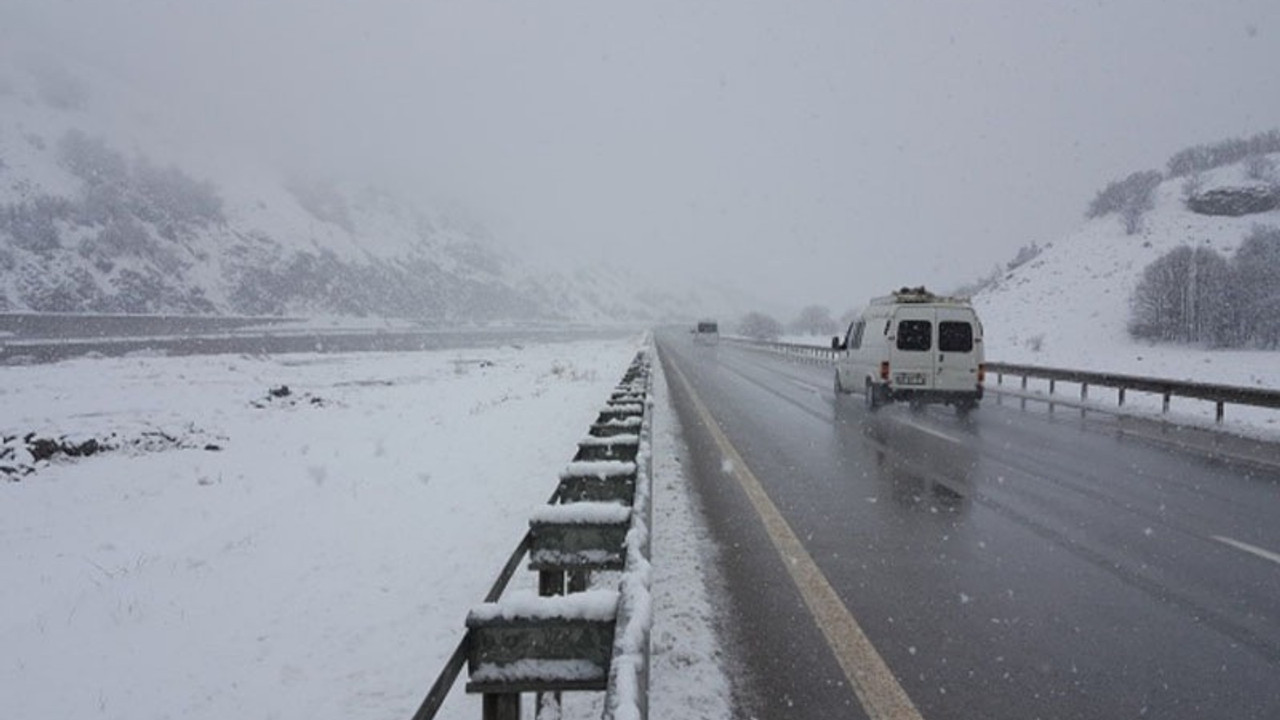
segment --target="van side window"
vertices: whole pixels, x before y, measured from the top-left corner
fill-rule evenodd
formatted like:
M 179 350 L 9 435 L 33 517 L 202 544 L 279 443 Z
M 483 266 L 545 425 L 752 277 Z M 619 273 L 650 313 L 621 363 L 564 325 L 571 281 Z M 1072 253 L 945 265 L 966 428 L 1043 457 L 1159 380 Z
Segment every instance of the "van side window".
M 898 350 L 909 351 L 927 351 L 931 349 L 932 331 L 932 322 L 925 320 L 901 320 L 898 324 L 896 345 Z
M 847 349 L 858 349 L 861 345 L 861 341 L 865 327 L 865 321 L 860 320 L 850 328 L 847 344 Z
M 971 323 L 956 321 L 941 321 L 939 325 L 939 350 L 943 352 L 961 352 L 966 353 L 973 351 L 973 329 Z

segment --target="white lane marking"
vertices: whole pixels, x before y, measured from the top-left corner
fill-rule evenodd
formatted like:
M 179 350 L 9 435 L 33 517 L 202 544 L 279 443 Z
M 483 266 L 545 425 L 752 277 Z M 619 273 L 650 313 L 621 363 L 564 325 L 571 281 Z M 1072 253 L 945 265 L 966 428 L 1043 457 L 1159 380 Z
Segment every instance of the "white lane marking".
M 899 682 L 794 532 L 734 446 L 730 442 L 678 366 L 673 366 L 675 373 L 691 399 L 697 413 L 727 461 L 722 463 L 722 471 L 729 468 L 758 514 L 771 541 L 867 715 L 872 720 L 924 720 Z
M 821 388 L 812 384 L 793 378 L 787 378 L 790 383 L 800 388 L 816 395 L 821 395 Z
M 963 444 L 962 440 L 919 424 L 912 421 L 903 419 L 898 421 L 920 431 L 941 439 L 958 445 Z
M 1213 535 L 1212 539 L 1240 550 L 1254 555 L 1261 558 L 1280 564 L 1280 553 L 1274 552 L 1261 548 L 1225 536 Z

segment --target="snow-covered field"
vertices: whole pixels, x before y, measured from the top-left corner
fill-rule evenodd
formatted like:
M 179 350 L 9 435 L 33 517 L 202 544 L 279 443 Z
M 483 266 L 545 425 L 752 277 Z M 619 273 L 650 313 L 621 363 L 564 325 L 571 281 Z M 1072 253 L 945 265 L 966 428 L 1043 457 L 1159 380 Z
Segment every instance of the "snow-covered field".
M 417 353 L 230 357 L 85 359 L 44 366 L 0 368 L 0 435 L 97 438 L 118 449 L 85 458 L 55 457 L 15 480 L 0 480 L 0 700 L 5 718 L 408 718 L 460 637 L 466 611 L 478 602 L 525 529 L 529 512 L 550 497 L 561 469 L 641 343 L 636 339 Z M 704 577 L 705 536 L 688 501 L 678 463 L 679 443 L 659 376 L 655 444 L 654 717 L 728 718 L 728 686 L 718 662 Z M 458 684 L 441 717 L 478 718 L 479 706 Z M 521 572 L 512 589 L 533 586 L 533 573 Z

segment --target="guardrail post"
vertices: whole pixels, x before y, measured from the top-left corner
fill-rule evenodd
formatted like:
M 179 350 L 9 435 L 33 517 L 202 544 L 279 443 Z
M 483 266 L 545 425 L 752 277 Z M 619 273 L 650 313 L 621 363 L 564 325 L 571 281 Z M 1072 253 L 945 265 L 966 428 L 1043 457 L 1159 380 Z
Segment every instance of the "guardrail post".
M 1024 411 L 1026 410 L 1026 392 L 1028 385 L 1028 376 L 1024 374 L 1021 379 L 1021 389 L 1023 393 L 1022 396 L 1020 409 Z
M 1125 398 L 1126 388 L 1121 386 L 1118 390 L 1118 406 L 1123 407 L 1125 402 Z
M 565 572 L 556 570 L 540 570 L 538 574 L 539 582 L 539 595 L 544 597 L 565 595 Z M 535 694 L 535 714 L 540 713 L 544 703 L 544 693 L 540 692 Z M 490 720 L 488 713 L 488 702 L 491 697 L 498 698 L 507 696 L 487 694 L 483 696 L 486 702 L 484 720 Z M 561 704 L 562 696 L 558 691 L 551 694 L 557 707 Z M 519 701 L 519 694 L 516 695 L 515 715 L 510 716 L 518 720 L 520 712 Z M 506 720 L 506 716 L 501 716 Z
M 503 694 L 483 694 L 482 713 L 483 720 L 520 720 L 521 714 L 520 693 L 505 693 Z
M 1054 414 L 1055 406 L 1052 400 L 1052 396 L 1054 395 L 1056 384 L 1056 379 L 1049 379 L 1049 392 L 1050 400 L 1048 403 L 1048 410 L 1049 414 Z
M 1086 409 L 1083 405 L 1088 398 L 1088 383 L 1081 383 L 1081 400 L 1082 404 L 1080 412 L 1082 418 L 1086 417 Z
M 1216 424 L 1222 424 L 1224 417 L 1224 401 L 1220 400 L 1216 402 Z
M 564 571 L 546 570 L 539 571 L 539 596 L 556 596 L 564 594 L 565 576 Z
M 1163 393 L 1162 409 L 1162 413 L 1167 414 L 1169 410 L 1170 406 L 1171 391 L 1165 390 Z

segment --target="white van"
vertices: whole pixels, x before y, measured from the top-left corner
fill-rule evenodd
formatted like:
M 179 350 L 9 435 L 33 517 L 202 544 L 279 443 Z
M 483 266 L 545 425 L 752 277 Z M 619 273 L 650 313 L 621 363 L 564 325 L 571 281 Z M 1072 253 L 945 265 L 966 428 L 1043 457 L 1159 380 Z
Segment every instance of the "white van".
M 869 410 L 893 401 L 908 401 L 916 408 L 928 403 L 950 403 L 962 415 L 976 408 L 983 395 L 984 361 L 981 324 L 968 300 L 937 296 L 921 288 L 905 288 L 890 295 L 874 299 L 851 324 L 844 338 L 834 337 L 831 345 L 837 352 L 835 382 L 836 394 L 862 392 Z

